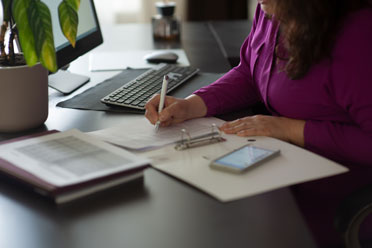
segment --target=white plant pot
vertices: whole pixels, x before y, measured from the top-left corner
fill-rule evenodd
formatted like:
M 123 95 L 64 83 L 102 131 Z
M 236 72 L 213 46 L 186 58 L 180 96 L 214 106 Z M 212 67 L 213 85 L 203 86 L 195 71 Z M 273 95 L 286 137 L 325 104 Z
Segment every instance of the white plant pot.
M 48 73 L 46 69 L 39 64 L 32 67 L 25 66 L 5 67 L 0 67 L 0 132 L 18 132 L 37 127 L 44 123 L 48 115 Z

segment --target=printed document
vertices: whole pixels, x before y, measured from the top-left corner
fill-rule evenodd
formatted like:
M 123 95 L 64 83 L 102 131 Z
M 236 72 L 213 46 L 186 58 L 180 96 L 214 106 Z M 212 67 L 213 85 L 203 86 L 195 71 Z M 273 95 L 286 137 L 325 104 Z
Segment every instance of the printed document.
M 71 130 L 64 132 L 56 133 L 1 145 L 0 153 L 0 157 L 53 185 L 62 186 L 78 183 L 91 179 L 135 168 L 149 163 L 149 160 L 137 156 L 129 152 L 116 147 L 96 139 L 77 130 Z
M 117 126 L 89 133 L 90 134 L 100 139 L 128 149 L 139 150 L 145 150 L 157 148 L 180 141 L 182 137 L 182 128 L 189 134 L 191 138 L 197 136 L 209 133 L 212 131 L 212 125 L 214 124 L 217 126 L 221 125 L 225 121 L 211 117 L 209 118 L 200 118 L 189 120 L 185 122 L 167 127 L 160 127 L 158 132 L 155 131 L 155 126 L 150 123 L 146 118 L 133 118 Z M 189 135 L 185 134 L 183 138 L 187 139 Z

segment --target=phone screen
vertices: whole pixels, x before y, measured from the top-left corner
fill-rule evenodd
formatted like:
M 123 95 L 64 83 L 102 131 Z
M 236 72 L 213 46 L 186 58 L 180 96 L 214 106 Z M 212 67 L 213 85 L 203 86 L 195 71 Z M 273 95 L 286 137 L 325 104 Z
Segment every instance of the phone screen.
M 229 167 L 236 170 L 243 170 L 248 168 L 259 162 L 276 154 L 279 153 L 279 150 L 271 150 L 257 147 L 249 145 L 247 145 L 226 155 L 219 158 L 211 163 L 220 167 Z

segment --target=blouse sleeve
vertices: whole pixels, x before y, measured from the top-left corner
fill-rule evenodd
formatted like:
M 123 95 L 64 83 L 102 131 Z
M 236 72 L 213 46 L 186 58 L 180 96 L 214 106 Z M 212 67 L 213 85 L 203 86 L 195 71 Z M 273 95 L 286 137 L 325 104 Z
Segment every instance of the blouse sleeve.
M 256 86 L 253 82 L 249 67 L 249 63 L 251 38 L 256 30 L 256 25 L 261 11 L 259 7 L 257 7 L 256 13 L 250 34 L 246 39 L 243 44 L 240 51 L 240 64 L 236 67 L 232 69 L 223 76 L 213 83 L 194 92 L 194 93 L 202 98 L 207 107 L 207 116 L 210 116 L 240 109 L 250 106 L 256 103 L 261 99 Z
M 370 10 L 355 21 L 353 21 L 343 30 L 339 40 L 336 44 L 332 58 L 332 68 L 330 74 L 330 89 L 336 102 L 343 110 L 347 112 L 353 124 L 338 123 L 329 121 L 307 121 L 304 132 L 306 148 L 347 165 L 372 165 L 372 55 L 372 11 Z

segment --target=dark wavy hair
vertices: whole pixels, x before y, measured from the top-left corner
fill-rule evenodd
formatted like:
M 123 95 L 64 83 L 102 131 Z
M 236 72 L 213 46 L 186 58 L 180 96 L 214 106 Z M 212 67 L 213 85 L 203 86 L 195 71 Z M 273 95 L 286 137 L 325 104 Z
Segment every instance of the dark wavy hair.
M 287 61 L 283 69 L 291 79 L 298 79 L 304 76 L 308 71 L 310 67 L 321 60 L 330 56 L 337 34 L 346 16 L 351 12 L 371 5 L 369 0 L 274 0 L 274 18 L 280 21 L 281 25 L 281 33 L 283 36 L 284 44 L 279 42 L 276 48 L 276 54 L 279 59 Z M 280 56 L 281 44 L 285 47 L 289 55 L 286 57 Z

